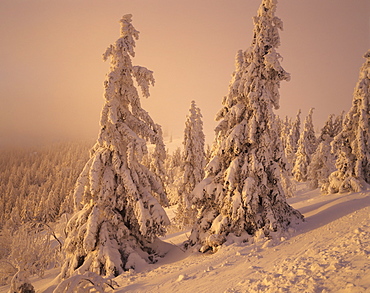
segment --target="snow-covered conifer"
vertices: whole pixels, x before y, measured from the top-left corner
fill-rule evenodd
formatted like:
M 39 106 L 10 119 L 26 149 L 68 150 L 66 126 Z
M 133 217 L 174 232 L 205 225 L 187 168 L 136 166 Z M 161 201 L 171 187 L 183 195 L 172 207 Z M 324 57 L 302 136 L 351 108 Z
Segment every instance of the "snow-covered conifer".
M 205 147 L 205 165 L 207 165 L 211 158 L 212 154 L 212 150 L 210 145 L 208 144 L 206 144 Z
M 335 117 L 335 115 L 334 114 L 330 114 L 321 131 L 320 135 L 318 139 L 318 143 L 323 141 L 328 140 L 331 142 L 334 138 L 342 129 L 342 125 L 344 117 L 344 112 L 341 113 L 341 114 Z
M 146 141 L 156 144 L 160 143 L 159 130 L 146 111 L 141 108 L 139 95 L 134 85 L 135 78 L 145 97 L 149 96 L 148 85 L 154 83 L 152 72 L 143 67 L 132 66 L 131 59 L 134 55 L 135 40 L 139 33 L 131 23 L 132 15 L 126 15 L 120 20 L 121 28 L 121 36 L 114 44 L 109 46 L 103 56 L 105 61 L 110 58 L 110 71 L 105 82 L 105 103 L 101 115 L 101 128 L 98 139 L 85 166 L 76 183 L 74 194 L 75 212 L 67 226 L 67 237 L 64 247 L 66 259 L 62 269 L 61 277 L 66 278 L 76 274 L 82 274 L 88 270 L 104 276 L 116 276 L 140 263 L 153 261 L 154 254 L 158 252 L 153 244 L 157 237 L 165 232 L 164 226 L 169 224 L 169 219 L 155 197 L 156 193 L 159 199 L 163 191 L 154 174 L 141 164 L 141 157 L 147 152 Z
M 184 172 L 182 184 L 179 190 L 180 196 L 180 200 L 177 211 L 176 220 L 177 224 L 182 227 L 191 226 L 195 221 L 197 210 L 192 207 L 192 192 L 196 185 L 204 178 L 205 156 L 205 137 L 203 131 L 203 123 L 200 108 L 197 107 L 195 101 L 191 101 L 191 106 L 189 110 L 190 114 L 186 118 L 183 143 L 184 147 L 183 160 L 183 166 Z
M 304 127 L 298 142 L 298 147 L 297 151 L 295 155 L 295 160 L 292 172 L 295 179 L 300 182 L 304 182 L 307 180 L 308 170 L 309 165 L 311 161 L 311 157 L 317 148 L 316 143 L 316 139 L 313 125 L 312 120 L 313 108 L 311 108 L 308 115 L 305 120 Z
M 298 114 L 297 112 L 296 118 L 292 125 L 290 129 L 290 131 L 286 140 L 285 149 L 285 153 L 288 163 L 288 168 L 291 170 L 295 160 L 295 155 L 298 149 L 298 143 L 300 136 L 301 121 L 300 118 L 301 111 L 299 108 Z
M 279 131 L 279 135 L 281 138 L 283 145 L 284 149 L 286 149 L 290 132 L 292 125 L 291 119 L 288 118 L 288 116 L 286 116 L 285 119 L 279 119 L 280 123 Z
M 332 147 L 335 155 L 337 156 L 336 165 L 337 170 L 330 175 L 329 180 L 328 193 L 359 191 L 370 184 L 370 113 L 370 50 L 363 56 L 366 60 L 360 70 L 359 79 L 355 88 L 353 96 L 352 106 L 345 118 L 343 124 L 343 128 L 339 134 L 335 137 L 332 143 Z
M 284 140 L 282 136 L 283 131 L 288 131 L 291 124 L 288 118 L 286 117 L 282 130 L 281 128 L 279 131 L 277 126 L 276 131 L 278 131 L 273 133 L 275 134 L 271 136 L 271 142 L 275 147 L 273 160 L 277 161 L 280 168 L 280 183 L 283 189 L 284 193 L 286 197 L 293 197 L 295 193 L 295 186 L 292 182 L 290 178 L 291 174 L 289 163 L 285 155 Z M 275 114 L 275 122 L 278 126 L 280 118 Z
M 321 142 L 327 140 L 331 138 L 334 138 L 334 120 L 333 122 L 334 115 L 332 114 L 330 114 L 322 129 L 319 137 L 319 141 Z
M 166 190 L 168 197 L 170 205 L 174 205 L 180 203 L 179 194 L 179 189 L 181 188 L 183 172 L 183 164 L 182 151 L 181 147 L 177 147 L 171 154 L 167 152 L 165 164 L 166 174 L 167 175 Z
M 335 117 L 334 113 L 329 116 L 322 129 L 319 138 L 318 137 L 319 144 L 314 154 L 312 155 L 311 162 L 308 168 L 307 180 L 309 181 L 309 185 L 311 189 L 320 188 L 324 193 L 327 190 L 329 181 L 329 175 L 335 171 L 335 157 L 331 151 L 331 143 L 336 135 L 340 132 L 343 118 L 343 113 Z
M 343 110 L 341 114 L 336 116 L 333 125 L 333 138 L 341 132 L 343 128 L 343 123 L 345 115 L 345 113 Z
M 306 145 L 307 151 L 310 157 L 313 153 L 314 153 L 317 147 L 317 139 L 315 133 L 312 117 L 314 108 L 311 108 L 308 115 L 305 119 L 303 132 L 304 134 L 304 140 L 306 141 Z
M 290 75 L 282 68 L 279 61 L 281 57 L 275 50 L 280 44 L 278 29 L 282 29 L 282 21 L 274 15 L 276 8 L 276 1 L 263 0 L 257 15 L 254 19 L 254 35 L 252 45 L 245 51 L 239 51 L 236 56 L 236 68 L 229 86 L 229 94 L 222 100 L 223 107 L 215 118 L 220 121 L 215 130 L 216 134 L 212 157 L 206 168 L 205 178 L 194 189 L 194 201 L 201 210 L 197 221 L 193 227 L 190 239 L 185 245 L 200 245 L 200 251 L 214 250 L 225 242 L 230 234 L 247 238 L 260 230 L 267 236 L 276 231 L 284 231 L 291 222 L 299 221 L 303 218 L 300 213 L 288 205 L 280 181 L 281 169 L 279 160 L 284 156 L 280 139 L 278 135 L 276 119 L 273 110 L 279 107 L 279 90 L 280 81 L 290 79 Z
M 331 151 L 330 140 L 325 140 L 320 143 L 312 157 L 307 172 L 307 179 L 309 182 L 309 187 L 313 189 L 319 188 L 323 191 L 327 190 L 328 185 L 329 181 L 328 179 L 330 174 L 335 170 L 335 158 Z
M 161 185 L 156 187 L 157 190 L 163 189 L 159 193 L 159 201 L 161 205 L 167 207 L 169 203 L 165 189 L 166 175 L 164 163 L 166 158 L 166 151 L 163 139 L 162 129 L 160 125 L 157 124 L 158 138 L 157 142 L 152 153 L 149 153 L 145 156 L 150 156 L 149 169 L 158 177 L 157 182 Z
M 309 157 L 304 137 L 304 132 L 302 132 L 301 137 L 298 142 L 298 149 L 295 156 L 295 160 L 292 172 L 293 175 L 295 180 L 300 182 L 304 182 L 308 179 L 307 178 L 308 167 L 310 163 L 310 155 Z

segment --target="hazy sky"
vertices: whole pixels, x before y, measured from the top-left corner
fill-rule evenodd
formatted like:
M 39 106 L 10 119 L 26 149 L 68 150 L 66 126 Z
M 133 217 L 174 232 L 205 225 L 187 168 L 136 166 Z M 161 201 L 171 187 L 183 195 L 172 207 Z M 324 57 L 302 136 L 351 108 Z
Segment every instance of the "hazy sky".
M 208 142 L 213 141 L 214 117 L 221 106 L 222 97 L 228 93 L 228 86 L 234 67 L 234 57 L 238 49 L 245 49 L 251 44 L 253 27 L 252 20 L 260 4 L 259 0 L 56 0 L 0 0 L 0 145 L 57 139 L 96 138 L 99 131 L 100 112 L 103 105 L 103 82 L 110 66 L 108 62 L 103 62 L 101 56 L 105 49 L 119 37 L 119 20 L 124 14 L 133 13 L 133 23 L 140 34 L 133 63 L 153 69 L 156 82 L 149 99 L 142 101 L 143 106 L 157 123 L 161 124 L 166 134 L 182 138 L 185 120 L 191 100 L 195 100 L 203 113 L 204 129 Z M 370 0 L 279 0 L 276 15 L 284 21 L 284 31 L 280 32 L 281 44 L 277 51 L 283 56 L 282 67 L 291 74 L 291 82 L 281 82 L 280 115 L 294 117 L 298 109 L 302 109 L 302 122 L 310 107 L 316 107 L 313 118 L 316 129 L 320 129 L 330 113 L 338 114 L 343 110 L 348 111 L 351 105 L 353 90 L 358 79 L 359 68 L 364 62 L 363 55 L 370 47 Z

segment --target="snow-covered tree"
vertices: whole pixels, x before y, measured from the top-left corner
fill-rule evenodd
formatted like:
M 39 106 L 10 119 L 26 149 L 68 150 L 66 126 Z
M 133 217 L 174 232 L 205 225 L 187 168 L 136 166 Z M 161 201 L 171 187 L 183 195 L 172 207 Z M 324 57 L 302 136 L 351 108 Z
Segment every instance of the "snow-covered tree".
M 305 119 L 303 132 L 304 134 L 304 139 L 306 142 L 307 151 L 310 156 L 314 153 L 317 147 L 317 139 L 315 133 L 312 117 L 314 108 L 311 108 L 309 112 L 309 113 Z
M 36 292 L 33 286 L 28 279 L 27 275 L 28 274 L 22 271 L 20 271 L 16 273 L 16 275 L 12 278 L 9 291 L 7 292 L 12 293 L 34 293 Z
M 301 214 L 288 205 L 280 182 L 281 170 L 280 161 L 284 156 L 281 140 L 278 136 L 277 124 L 273 108 L 277 109 L 279 105 L 279 90 L 280 81 L 290 79 L 290 75 L 282 68 L 279 62 L 280 56 L 275 49 L 279 46 L 280 42 L 278 30 L 282 28 L 282 21 L 274 15 L 276 8 L 276 1 L 263 0 L 257 15 L 254 19 L 254 35 L 252 45 L 245 51 L 239 51 L 236 56 L 236 68 L 229 86 L 229 94 L 222 100 L 223 107 L 217 115 L 216 119 L 220 121 L 215 130 L 216 134 L 212 158 L 206 168 L 205 178 L 196 187 L 194 191 L 194 201 L 201 210 L 197 221 L 193 227 L 190 239 L 185 245 L 200 245 L 200 251 L 214 250 L 225 242 L 232 234 L 246 239 L 260 230 L 267 236 L 277 231 L 284 231 L 290 223 L 302 220 Z
M 281 138 L 284 148 L 284 150 L 287 146 L 289 136 L 292 125 L 291 119 L 287 118 L 289 117 L 287 115 L 284 120 L 279 118 L 279 135 Z
M 304 127 L 298 142 L 298 147 L 297 151 L 295 155 L 295 160 L 292 172 L 295 179 L 300 182 L 304 182 L 307 180 L 308 168 L 311 161 L 311 157 L 317 148 L 316 143 L 316 139 L 314 131 L 314 127 L 312 121 L 313 108 L 311 108 L 308 115 L 305 119 L 304 123 Z
M 303 131 L 300 140 L 299 138 L 298 145 L 298 149 L 295 156 L 296 157 L 292 171 L 293 176 L 295 180 L 300 182 L 304 182 L 308 179 L 307 178 L 308 167 L 310 163 L 310 156 L 309 156 L 303 135 Z
M 329 176 L 335 169 L 335 158 L 331 151 L 330 140 L 325 140 L 320 143 L 312 157 L 309 165 L 307 171 L 307 180 L 309 183 L 309 187 L 313 189 L 319 188 L 323 191 L 327 190 L 328 185 L 329 181 Z
M 290 179 L 291 175 L 291 169 L 288 161 L 285 155 L 284 140 L 282 136 L 283 132 L 281 131 L 287 131 L 289 127 L 288 124 L 290 124 L 288 118 L 286 118 L 284 124 L 283 128 L 276 127 L 277 135 L 272 136 L 272 145 L 274 145 L 276 149 L 274 151 L 275 156 L 274 158 L 278 164 L 280 168 L 280 183 L 284 191 L 285 197 L 293 197 L 295 193 L 295 186 Z M 277 115 L 275 115 L 275 122 L 278 127 L 279 123 L 281 127 L 281 121 Z
M 134 85 L 135 78 L 145 97 L 149 97 L 149 85 L 154 83 L 152 72 L 143 67 L 132 66 L 131 57 L 134 57 L 135 40 L 139 33 L 131 23 L 132 15 L 126 15 L 120 20 L 121 28 L 121 36 L 114 44 L 109 46 L 103 56 L 104 60 L 110 59 L 110 71 L 105 82 L 105 103 L 101 115 L 101 129 L 96 143 L 91 152 L 90 157 L 76 183 L 74 194 L 75 212 L 67 226 L 67 237 L 64 247 L 66 257 L 61 274 L 62 279 L 89 271 L 105 276 L 115 276 L 144 262 L 153 262 L 156 252 L 155 240 L 166 232 L 164 226 L 169 224 L 169 219 L 157 200 L 163 196 L 163 189 L 156 176 L 141 164 L 142 157 L 147 151 L 146 141 L 156 144 L 161 142 L 160 131 L 147 112 L 141 108 L 138 92 Z
M 309 181 L 309 185 L 311 189 L 320 188 L 324 193 L 327 190 L 329 182 L 329 175 L 335 171 L 335 157 L 331 150 L 331 143 L 336 135 L 340 132 L 342 125 L 343 118 L 343 114 L 336 116 L 336 118 L 334 114 L 330 114 L 322 129 L 319 138 L 318 137 L 319 144 L 314 154 L 312 155 L 311 162 L 308 168 L 307 180 Z
M 183 172 L 183 164 L 182 151 L 181 147 L 177 147 L 172 153 L 167 152 L 165 164 L 166 175 L 167 175 L 166 189 L 170 205 L 175 205 L 180 202 L 178 190 L 181 188 Z
M 285 149 L 285 153 L 288 163 L 288 168 L 291 170 L 293 166 L 295 158 L 295 155 L 298 149 L 298 143 L 300 136 L 301 121 L 300 118 L 301 110 L 299 110 L 296 116 L 296 118 L 292 125 L 290 129 L 290 131 L 286 140 Z
M 91 148 L 92 142 L 79 141 L 72 143 L 60 143 L 47 145 L 40 147 L 28 147 L 12 150 L 3 150 L 0 154 L 0 229 L 6 227 L 15 232 L 21 224 L 37 221 L 44 223 L 57 220 L 59 216 L 58 214 L 62 212 L 61 207 L 62 203 L 73 188 L 77 178 L 88 158 L 88 149 Z
M 165 188 L 165 184 L 167 180 L 165 169 L 166 151 L 163 139 L 162 129 L 160 125 L 157 124 L 158 138 L 159 138 L 156 144 L 155 144 L 153 152 L 148 152 L 144 157 L 149 161 L 147 165 L 152 172 L 158 177 L 157 180 L 161 185 L 163 190 L 160 195 L 159 201 L 162 206 L 168 206 L 169 204 Z M 144 165 L 146 163 L 142 162 Z
M 345 115 L 345 113 L 343 110 L 342 113 L 336 116 L 334 120 L 333 127 L 333 131 L 331 132 L 332 138 L 333 138 L 339 134 L 342 131 L 343 127 L 343 123 Z
M 211 158 L 212 154 L 212 150 L 210 145 L 208 144 L 206 144 L 205 149 L 205 165 L 207 165 Z
M 205 136 L 203 132 L 203 123 L 200 108 L 197 107 L 195 101 L 192 100 L 190 109 L 185 122 L 184 139 L 183 143 L 184 147 L 183 160 L 183 166 L 184 172 L 182 184 L 179 190 L 180 196 L 180 200 L 177 211 L 176 220 L 177 224 L 183 227 L 190 226 L 195 223 L 197 210 L 192 206 L 192 192 L 196 185 L 204 178 L 205 158 Z
M 0 284 L 3 285 L 11 279 L 9 292 L 32 292 L 33 287 L 29 282 L 28 277 L 35 275 L 42 278 L 46 270 L 51 268 L 58 259 L 58 254 L 60 246 L 56 247 L 52 245 L 51 239 L 52 235 L 58 241 L 54 233 L 49 226 L 42 223 L 32 222 L 34 223 L 26 223 L 20 226 L 17 231 L 12 234 L 10 230 L 3 230 L 0 234 Z
M 363 56 L 366 60 L 360 69 L 359 78 L 355 88 L 353 96 L 352 107 L 346 115 L 343 124 L 343 128 L 339 134 L 335 137 L 332 143 L 332 147 L 335 155 L 337 156 L 336 165 L 337 170 L 330 175 L 329 180 L 328 193 L 359 191 L 370 184 L 370 101 L 370 50 Z
M 336 135 L 341 131 L 343 120 L 343 114 L 344 116 L 343 112 L 342 114 L 337 116 L 336 118 L 334 114 L 330 114 L 322 129 L 321 130 L 318 140 L 318 142 L 327 141 L 329 140 L 331 142 Z

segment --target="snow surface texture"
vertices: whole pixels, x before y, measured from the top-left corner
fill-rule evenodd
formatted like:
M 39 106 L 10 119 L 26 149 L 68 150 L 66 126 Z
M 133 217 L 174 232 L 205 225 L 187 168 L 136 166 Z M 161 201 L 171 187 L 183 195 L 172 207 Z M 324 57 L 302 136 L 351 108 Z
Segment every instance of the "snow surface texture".
M 262 238 L 251 244 L 245 244 L 235 243 L 223 246 L 220 251 L 212 255 L 191 254 L 186 258 L 176 263 L 159 266 L 151 272 L 143 272 L 128 278 L 122 276 L 118 283 L 123 284 L 123 292 L 365 292 L 370 289 L 370 280 L 369 276 L 370 264 L 370 198 L 369 193 L 358 193 L 342 195 L 320 196 L 317 190 L 312 192 L 304 193 L 299 197 L 291 199 L 293 206 L 303 212 L 306 218 L 306 222 L 296 227 L 296 231 L 291 230 L 291 238 L 278 242 Z
M 291 236 L 278 242 L 261 238 L 252 243 L 225 243 L 216 254 L 204 254 L 193 251 L 184 252 L 177 246 L 168 246 L 169 250 L 166 256 L 155 264 L 147 264 L 137 271 L 126 272 L 114 279 L 117 284 L 115 292 L 230 292 L 366 292 L 370 292 L 370 191 L 348 194 L 320 195 L 319 190 L 309 191 L 305 182 L 297 186 L 297 196 L 288 200 L 290 204 L 304 214 L 306 221 L 290 231 Z M 46 272 L 44 278 L 31 278 L 30 280 L 37 292 L 53 292 L 53 278 L 59 273 L 57 268 Z M 189 231 L 166 236 L 164 240 L 169 243 L 180 244 L 187 239 Z M 0 287 L 0 293 L 5 293 L 10 287 Z M 109 287 L 105 287 L 106 292 L 113 292 Z

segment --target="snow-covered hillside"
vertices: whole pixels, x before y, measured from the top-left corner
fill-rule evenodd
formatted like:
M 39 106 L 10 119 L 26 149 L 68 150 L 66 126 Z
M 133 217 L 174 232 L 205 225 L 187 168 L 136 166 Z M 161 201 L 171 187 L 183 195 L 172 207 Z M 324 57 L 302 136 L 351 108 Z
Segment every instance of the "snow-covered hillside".
M 174 248 L 168 256 L 158 264 L 150 266 L 141 272 L 117 278 L 122 290 L 118 292 L 363 292 L 370 291 L 370 193 L 362 193 L 322 196 L 317 191 L 303 193 L 299 197 L 291 199 L 291 204 L 306 216 L 306 222 L 292 231 L 291 237 L 280 242 L 261 240 L 252 244 L 236 244 L 224 245 L 216 254 L 186 253 L 181 252 L 179 248 Z M 167 241 L 175 243 L 186 239 L 186 234 L 168 236 Z
M 289 203 L 305 215 L 306 221 L 290 231 L 290 235 L 279 240 L 261 238 L 251 243 L 227 243 L 215 254 L 203 254 L 196 251 L 183 252 L 179 245 L 189 236 L 189 231 L 175 233 L 167 236 L 164 240 L 169 243 L 167 255 L 155 264 L 142 267 L 139 271 L 126 272 L 115 279 L 119 287 L 113 292 L 271 292 L 370 292 L 370 192 L 328 195 L 320 195 L 318 190 L 307 191 L 305 184 L 300 184 L 295 198 L 289 199 Z M 53 279 L 58 273 L 58 269 L 46 272 L 44 279 L 32 278 L 31 282 L 39 292 L 53 292 Z M 1 287 L 0 292 L 7 292 L 7 287 Z

